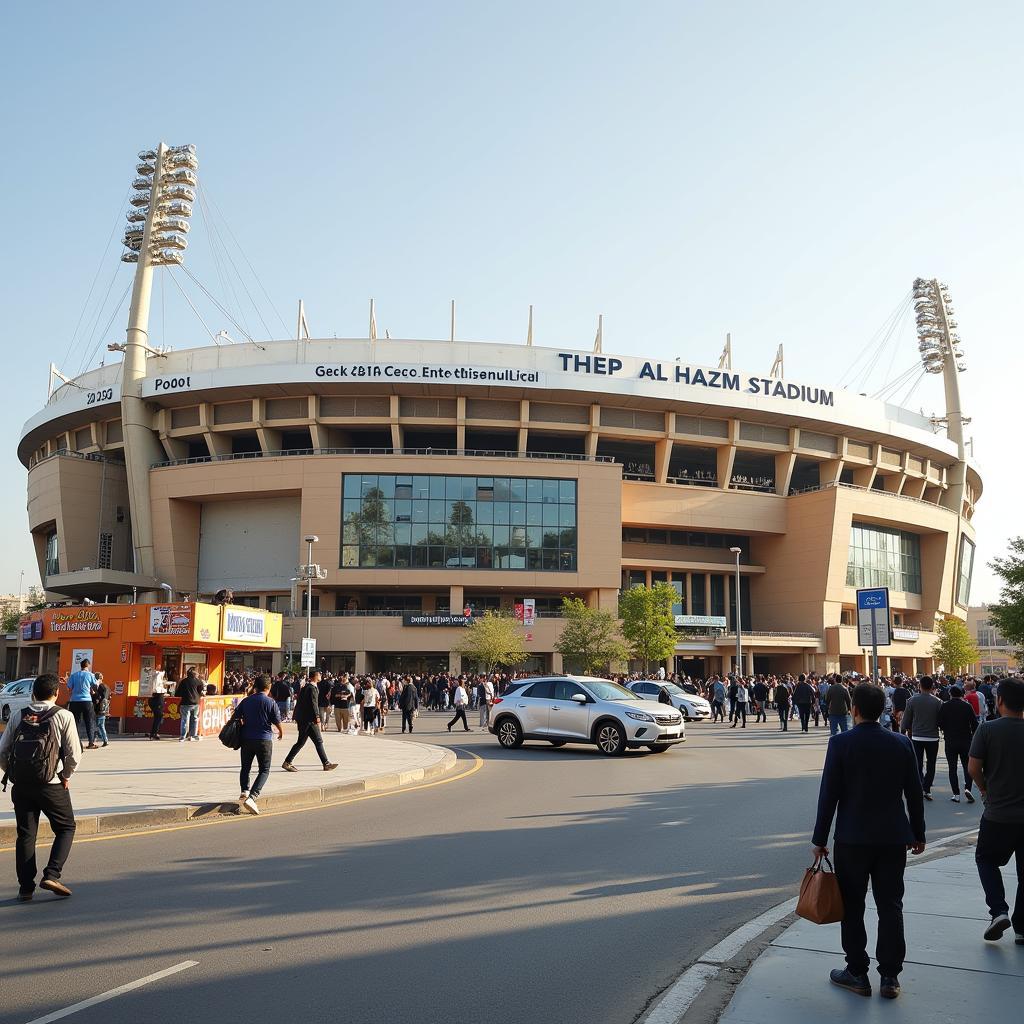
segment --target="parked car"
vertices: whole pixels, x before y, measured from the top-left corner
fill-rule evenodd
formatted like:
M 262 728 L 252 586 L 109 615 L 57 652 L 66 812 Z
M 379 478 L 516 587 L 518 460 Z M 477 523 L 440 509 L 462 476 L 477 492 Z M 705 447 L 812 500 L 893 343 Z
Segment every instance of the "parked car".
M 0 687 L 0 718 L 4 723 L 8 723 L 13 713 L 26 707 L 32 700 L 32 688 L 34 681 L 34 676 L 11 681 Z
M 709 702 L 701 696 L 688 692 L 676 683 L 653 680 L 638 680 L 628 684 L 628 688 L 643 699 L 657 701 L 662 688 L 667 690 L 671 698 L 673 707 L 680 711 L 686 721 L 699 721 L 711 718 L 711 708 Z
M 544 740 L 556 746 L 572 743 L 594 744 L 607 756 L 618 756 L 628 749 L 646 747 L 654 752 L 662 752 L 685 740 L 685 728 L 678 710 L 664 706 L 655 708 L 624 687 L 607 680 L 583 676 L 540 677 L 498 698 L 493 705 L 489 730 L 506 749 L 519 748 L 525 740 Z

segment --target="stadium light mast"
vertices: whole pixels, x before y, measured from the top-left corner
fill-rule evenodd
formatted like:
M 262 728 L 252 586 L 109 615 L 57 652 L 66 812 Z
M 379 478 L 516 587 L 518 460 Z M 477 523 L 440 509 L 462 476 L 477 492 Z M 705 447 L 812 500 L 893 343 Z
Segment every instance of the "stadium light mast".
M 925 372 L 943 375 L 946 411 L 944 419 L 948 438 L 956 444 L 958 459 L 956 478 L 947 492 L 945 504 L 961 514 L 966 481 L 966 456 L 963 426 L 971 421 L 963 416 L 958 377 L 967 368 L 947 285 L 933 279 L 918 278 L 914 281 L 913 292 L 919 352 Z
M 195 145 L 168 146 L 161 142 L 156 149 L 139 152 L 124 238 L 123 262 L 137 264 L 124 345 L 111 347 L 123 351 L 121 394 L 122 421 L 136 573 L 155 576 L 149 477 L 150 466 L 162 458 L 162 451 L 156 438 L 141 393 L 141 383 L 146 374 L 146 356 L 156 353 L 147 342 L 154 268 L 182 264 L 194 199 L 198 165 Z

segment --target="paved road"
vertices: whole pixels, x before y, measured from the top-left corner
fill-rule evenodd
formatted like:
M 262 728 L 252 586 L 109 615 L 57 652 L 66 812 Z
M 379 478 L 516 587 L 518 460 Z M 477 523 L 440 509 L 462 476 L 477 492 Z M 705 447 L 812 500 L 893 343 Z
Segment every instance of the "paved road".
M 629 1024 L 686 963 L 746 920 L 792 894 L 804 865 L 826 735 L 780 734 L 774 725 L 738 730 L 692 726 L 684 749 L 607 760 L 584 748 L 537 746 L 503 752 L 487 733 L 452 736 L 450 742 L 485 759 L 481 770 L 463 780 L 347 805 L 77 845 L 65 875 L 76 895 L 69 901 L 0 902 L 1 1022 L 22 1023 L 190 959 L 198 965 L 68 1018 L 77 1024 L 318 1021 L 468 1024 L 588 1020 L 598 1024 Z M 933 838 L 974 826 L 979 808 L 949 804 L 942 789 L 927 811 Z M 441 715 L 422 715 L 416 739 L 449 743 Z M 13 898 L 13 854 L 0 854 L 0 878 Z

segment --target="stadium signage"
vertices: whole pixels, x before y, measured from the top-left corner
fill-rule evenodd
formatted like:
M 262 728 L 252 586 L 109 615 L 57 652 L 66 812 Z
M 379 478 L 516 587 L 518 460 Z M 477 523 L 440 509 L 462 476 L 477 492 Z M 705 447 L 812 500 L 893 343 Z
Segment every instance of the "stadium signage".
M 464 627 L 472 624 L 473 620 L 471 616 L 446 613 L 405 613 L 403 617 L 403 626 L 426 627 Z
M 486 368 L 470 366 L 421 365 L 363 363 L 359 364 L 320 364 L 315 367 L 314 375 L 318 378 L 351 379 L 355 380 L 374 379 L 398 379 L 428 381 L 514 383 L 535 384 L 540 382 L 540 371 L 509 368 Z
M 826 406 L 834 406 L 834 392 L 816 387 L 789 383 L 773 378 L 765 378 L 754 375 L 742 379 L 740 374 L 722 370 L 701 368 L 677 363 L 666 365 L 660 362 L 644 361 L 635 375 L 635 379 L 711 388 L 806 402 Z M 563 371 L 589 375 L 614 376 L 624 370 L 623 360 L 611 356 L 587 355 L 559 352 L 558 357 Z

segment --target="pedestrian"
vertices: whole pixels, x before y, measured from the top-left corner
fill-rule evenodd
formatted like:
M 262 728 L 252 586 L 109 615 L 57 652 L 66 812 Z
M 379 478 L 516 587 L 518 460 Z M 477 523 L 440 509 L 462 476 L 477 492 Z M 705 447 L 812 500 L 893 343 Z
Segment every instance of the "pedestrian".
M 480 684 L 479 709 L 479 727 L 484 728 L 489 727 L 491 714 L 491 706 L 496 694 L 494 684 L 490 677 L 484 676 Z
M 742 728 L 746 729 L 747 710 L 749 699 L 749 693 L 744 679 L 741 676 L 736 683 L 736 693 L 735 716 L 732 724 L 732 728 L 736 728 L 742 716 Z
M 258 799 L 269 777 L 272 765 L 273 736 L 272 729 L 276 729 L 278 740 L 284 740 L 279 704 L 268 697 L 267 692 L 270 686 L 268 676 L 260 674 L 254 681 L 254 692 L 238 703 L 232 716 L 242 722 L 240 757 L 240 805 L 251 814 L 259 814 Z M 250 774 L 254 758 L 257 762 L 258 772 L 255 781 L 250 788 Z
M 332 680 L 325 676 L 321 676 L 318 686 L 318 711 L 321 731 L 326 732 L 331 712 L 331 701 L 330 696 L 332 688 Z
M 755 724 L 762 722 L 767 723 L 767 711 L 766 707 L 769 694 L 769 689 L 762 676 L 753 686 L 752 693 L 756 711 Z
M 192 741 L 200 741 L 198 718 L 199 702 L 204 693 L 205 688 L 197 676 L 194 669 L 189 669 L 185 678 L 178 683 L 174 695 L 179 698 L 180 729 L 179 742 Z
M 19 885 L 18 901 L 31 901 L 36 885 L 36 844 L 40 814 L 44 814 L 55 837 L 39 886 L 64 898 L 73 893 L 61 880 L 64 865 L 71 851 L 76 825 L 68 784 L 83 754 L 74 715 L 56 706 L 60 683 L 56 675 L 47 673 L 37 677 L 32 686 L 32 700 L 25 708 L 14 712 L 0 738 L 0 767 L 3 771 L 3 788 L 13 781 L 12 795 L 17 829 L 15 853 L 16 872 Z
M 726 692 L 725 685 L 719 677 L 715 675 L 711 687 L 712 722 L 719 721 L 724 724 L 725 719 L 724 704 L 725 706 Z
M 153 716 L 153 723 L 148 739 L 153 740 L 161 739 L 159 733 L 164 717 L 164 708 L 166 693 L 165 677 L 163 671 L 158 671 L 153 674 L 152 691 L 148 701 L 148 705 Z
M 790 713 L 791 699 L 791 695 L 788 687 L 784 681 L 780 681 L 776 684 L 775 693 L 775 701 L 780 722 L 780 731 L 788 731 L 788 724 Z
M 362 721 L 364 734 L 371 734 L 375 733 L 377 714 L 377 704 L 379 700 L 379 693 L 368 679 L 364 679 L 361 686 L 362 704 Z
M 70 692 L 68 710 L 72 713 L 81 739 L 83 731 L 88 740 L 87 749 L 97 749 L 94 710 L 92 695 L 97 680 L 90 669 L 91 663 L 90 659 L 82 658 L 79 669 L 69 675 L 67 685 Z
M 981 819 L 975 855 L 976 864 L 991 918 L 983 937 L 989 941 L 996 941 L 1012 923 L 1017 945 L 1024 945 L 1024 679 L 1007 677 L 999 681 L 996 692 L 996 707 L 999 717 L 984 723 L 977 730 L 970 749 L 969 769 L 986 805 Z M 1008 863 L 1011 856 L 1015 857 L 1018 883 L 1013 914 L 1010 918 L 1000 869 Z
M 110 708 L 110 691 L 103 680 L 103 673 L 95 673 L 96 684 L 93 694 L 93 702 L 96 719 L 96 734 L 103 748 L 109 745 L 106 729 L 106 722 Z
M 321 673 L 314 669 L 310 673 L 306 683 L 300 690 L 292 713 L 297 727 L 297 738 L 281 766 L 287 772 L 298 772 L 293 761 L 308 740 L 312 740 L 324 771 L 332 771 L 338 767 L 337 763 L 330 762 L 325 750 L 320 729 L 319 700 L 319 684 Z
M 419 697 L 415 685 L 410 677 L 406 677 L 398 702 L 402 718 L 402 733 L 408 732 L 412 734 L 415 713 L 419 705 Z
M 289 710 L 292 693 L 291 686 L 284 673 L 280 673 L 270 689 L 270 698 L 277 703 L 282 723 L 287 721 L 289 716 Z
M 812 842 L 815 858 L 827 857 L 829 836 L 835 816 L 835 870 L 845 912 L 841 923 L 841 939 L 847 967 L 830 971 L 830 983 L 868 997 L 871 993 L 864 914 L 869 880 L 878 916 L 876 955 L 882 997 L 893 999 L 900 994 L 899 978 L 906 955 L 902 905 L 907 850 L 916 855 L 924 852 L 926 839 L 921 781 L 910 740 L 882 729 L 878 721 L 884 708 L 884 692 L 873 683 L 860 683 L 852 695 L 853 729 L 830 738 L 823 770 Z
M 812 686 L 808 683 L 804 674 L 800 674 L 798 681 L 793 693 L 793 701 L 797 708 L 802 732 L 809 732 L 809 724 L 811 709 L 815 694 Z
M 963 692 L 957 685 L 950 688 L 950 699 L 940 707 L 938 715 L 938 726 L 944 738 L 950 785 L 952 791 L 951 802 L 960 803 L 959 786 L 959 770 L 962 765 L 965 786 L 964 795 L 968 803 L 974 803 L 971 777 L 969 773 L 969 752 L 972 739 L 978 727 L 977 717 L 970 704 L 964 699 Z
M 850 691 L 837 675 L 827 691 L 826 702 L 828 713 L 830 735 L 834 736 L 849 729 L 849 718 L 852 708 L 852 703 Z
M 346 676 L 334 681 L 331 689 L 330 698 L 334 713 L 337 732 L 347 732 L 351 722 L 351 710 L 354 694 L 353 689 Z
M 920 680 L 920 692 L 908 700 L 901 724 L 902 731 L 912 740 L 921 774 L 925 800 L 932 801 L 931 788 L 934 780 L 939 741 L 938 715 L 943 703 L 933 694 L 934 680 L 927 675 Z
M 911 695 L 911 693 L 904 679 L 900 678 L 892 693 L 893 719 L 893 730 L 897 732 L 901 731 L 902 718 Z
M 466 710 L 468 702 L 468 697 L 465 689 L 460 680 L 455 687 L 452 696 L 452 701 L 455 711 L 455 715 L 447 726 L 449 733 L 457 722 L 461 720 L 465 731 L 470 732 L 472 731 L 468 725 L 466 717 Z

